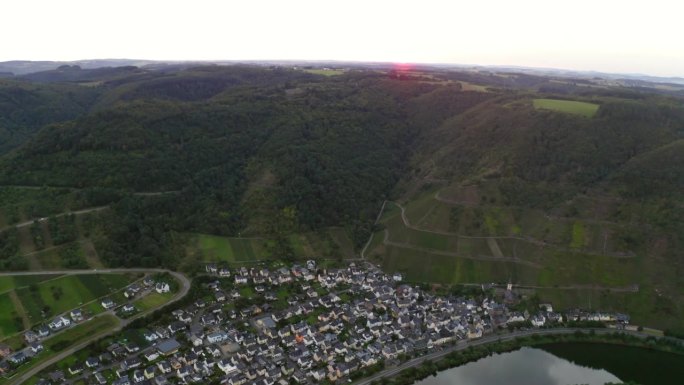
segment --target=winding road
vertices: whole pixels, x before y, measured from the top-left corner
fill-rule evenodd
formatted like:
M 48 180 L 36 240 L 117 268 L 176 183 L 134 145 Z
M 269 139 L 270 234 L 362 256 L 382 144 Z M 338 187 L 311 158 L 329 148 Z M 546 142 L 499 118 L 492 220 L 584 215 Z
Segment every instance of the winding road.
M 44 275 L 48 274 L 69 275 L 98 274 L 133 273 L 168 273 L 175 277 L 181 285 L 180 289 L 172 299 L 163 305 L 157 308 L 142 312 L 128 319 L 122 320 L 117 327 L 98 334 L 94 335 L 72 347 L 60 352 L 46 360 L 41 362 L 26 372 L 9 379 L 6 384 L 9 385 L 18 385 L 23 383 L 47 367 L 64 359 L 82 349 L 86 347 L 95 340 L 112 335 L 120 331 L 134 321 L 149 314 L 172 304 L 183 298 L 189 291 L 191 287 L 191 280 L 183 274 L 171 270 L 155 268 L 149 269 L 142 269 L 135 268 L 131 269 L 103 269 L 81 270 L 53 270 L 22 272 L 1 272 L 0 276 L 23 275 Z M 106 312 L 95 317 L 112 313 Z
M 423 252 L 428 252 L 439 255 L 452 256 L 470 259 L 483 260 L 502 261 L 521 264 L 536 268 L 541 268 L 540 264 L 518 258 L 515 256 L 504 256 L 496 243 L 496 239 L 502 239 L 515 240 L 532 244 L 544 248 L 551 248 L 563 251 L 571 252 L 575 250 L 546 242 L 532 237 L 526 236 L 505 235 L 501 236 L 470 236 L 452 232 L 432 230 L 421 228 L 411 224 L 405 212 L 405 208 L 397 202 L 385 200 L 374 224 L 378 223 L 385 209 L 387 203 L 391 203 L 395 205 L 400 209 L 402 221 L 405 227 L 415 231 L 439 235 L 456 237 L 466 239 L 482 239 L 486 240 L 494 256 L 466 256 L 451 252 L 437 250 L 418 247 L 410 244 L 391 242 L 389 238 L 388 230 L 385 230 L 384 244 L 413 250 Z M 637 255 L 612 252 L 605 252 L 601 253 L 584 250 L 583 253 L 591 255 L 601 256 L 605 256 L 624 259 L 635 258 Z M 361 252 L 361 258 L 365 259 L 365 254 L 373 239 L 374 235 L 372 233 Z M 436 193 L 435 198 L 444 202 L 448 201 L 440 199 Z
M 489 261 L 506 262 L 524 265 L 534 268 L 541 268 L 542 266 L 537 263 L 510 256 L 490 256 L 480 255 L 476 256 L 466 255 L 462 255 L 458 253 L 421 247 L 409 244 L 394 242 L 389 240 L 389 231 L 385 229 L 383 244 L 391 246 L 439 255 L 456 257 L 475 260 Z M 396 202 L 386 201 L 395 205 L 401 210 L 401 216 L 404 226 L 415 231 L 443 235 L 449 235 L 464 238 L 479 238 L 489 240 L 494 240 L 503 237 L 495 236 L 489 236 L 473 237 L 463 236 L 453 233 L 446 233 L 423 229 L 413 226 L 406 215 L 404 206 Z M 497 245 L 498 254 L 502 254 Z M 385 206 L 383 203 L 383 210 Z

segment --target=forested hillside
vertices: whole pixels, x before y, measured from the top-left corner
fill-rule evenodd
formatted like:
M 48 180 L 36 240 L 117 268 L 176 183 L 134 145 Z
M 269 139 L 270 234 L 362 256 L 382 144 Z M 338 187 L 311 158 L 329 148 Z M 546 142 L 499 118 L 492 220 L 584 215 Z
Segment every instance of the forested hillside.
M 545 288 L 548 299 L 575 306 L 618 305 L 647 320 L 661 313 L 672 319 L 684 314 L 684 263 L 679 252 L 684 245 L 683 171 L 684 111 L 681 98 L 641 88 L 611 87 L 585 79 L 576 81 L 510 73 L 464 72 L 431 69 L 316 71 L 277 67 L 219 66 L 170 66 L 151 69 L 131 67 L 88 69 L 65 67 L 0 82 L 0 184 L 9 203 L 0 207 L 3 266 L 29 268 L 46 263 L 47 256 L 67 253 L 59 231 L 31 220 L 73 210 L 99 209 L 76 217 L 69 240 L 80 245 L 75 255 L 91 256 L 88 263 L 115 266 L 196 266 L 198 261 L 316 256 L 342 258 L 365 257 L 382 264 L 388 271 L 403 271 L 409 280 L 447 283 L 508 281 Z M 40 257 L 21 265 L 20 254 Z M 379 224 L 374 220 L 387 199 Z M 559 287 L 588 290 L 580 294 Z
M 42 126 L 51 123 L 70 120 L 87 113 L 97 94 L 96 90 L 78 86 L 64 84 L 48 86 L 42 85 L 36 85 L 21 81 L 0 79 L 0 154 L 3 154 L 23 143 Z
M 135 75 L 128 82 L 118 78 L 95 87 L 100 95 L 92 112 L 65 122 L 47 125 L 23 147 L 4 159 L 0 181 L 4 185 L 68 187 L 108 194 L 115 190 L 129 197 L 113 202 L 99 243 L 102 257 L 112 265 L 175 263 L 171 234 L 195 232 L 236 236 L 249 223 L 252 216 L 260 215 L 268 219 L 252 231 L 253 235 L 281 238 L 330 226 L 342 226 L 357 246 L 365 242 L 378 207 L 395 185 L 407 162 L 411 137 L 404 106 L 408 98 L 402 91 L 423 86 L 409 84 L 398 88 L 385 84 L 387 76 L 370 73 L 351 74 L 340 79 L 329 79 L 300 71 L 210 67 L 169 73 Z M 269 170 L 277 182 L 267 192 L 268 198 L 253 209 L 241 204 L 251 198 L 246 193 L 250 179 L 263 170 Z M 137 192 L 174 192 L 154 199 L 131 195 Z M 273 253 L 292 253 L 283 245 Z

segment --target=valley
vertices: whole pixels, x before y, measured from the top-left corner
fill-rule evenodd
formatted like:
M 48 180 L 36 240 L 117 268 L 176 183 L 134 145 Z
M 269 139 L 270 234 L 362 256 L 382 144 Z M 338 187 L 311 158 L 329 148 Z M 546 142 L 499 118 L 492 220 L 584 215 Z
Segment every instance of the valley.
M 11 271 L 153 267 L 162 266 L 194 274 L 209 262 L 231 266 L 308 259 L 331 265 L 366 259 L 390 273 L 399 272 L 412 282 L 437 285 L 509 283 L 536 302 L 549 301 L 564 308 L 602 309 L 629 312 L 638 323 L 673 332 L 683 329 L 684 299 L 681 295 L 683 262 L 679 251 L 684 242 L 681 161 L 684 130 L 684 112 L 678 90 L 607 85 L 598 79 L 576 82 L 561 78 L 510 72 L 421 67 L 368 69 L 361 66 L 313 68 L 178 65 L 162 71 L 156 68 L 59 69 L 1 80 L 2 109 L 21 104 L 23 109 L 3 120 L 4 130 L 18 130 L 0 157 L 0 268 Z M 50 105 L 63 105 L 64 114 L 41 110 L 24 100 L 49 100 Z M 31 310 L 16 313 L 23 324 Z M 25 113 L 36 118 L 26 125 Z

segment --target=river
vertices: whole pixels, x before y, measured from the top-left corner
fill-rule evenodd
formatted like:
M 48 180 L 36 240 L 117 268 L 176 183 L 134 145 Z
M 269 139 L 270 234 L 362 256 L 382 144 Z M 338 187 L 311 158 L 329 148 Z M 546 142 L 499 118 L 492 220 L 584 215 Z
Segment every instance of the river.
M 498 354 L 458 367 L 443 371 L 416 383 L 416 385 L 563 385 L 576 384 L 601 385 L 611 382 L 618 383 L 626 381 L 633 381 L 643 385 L 681 385 L 684 377 L 684 356 L 640 348 L 606 344 L 580 343 L 560 343 L 541 346 L 540 348 L 524 348 L 508 353 Z

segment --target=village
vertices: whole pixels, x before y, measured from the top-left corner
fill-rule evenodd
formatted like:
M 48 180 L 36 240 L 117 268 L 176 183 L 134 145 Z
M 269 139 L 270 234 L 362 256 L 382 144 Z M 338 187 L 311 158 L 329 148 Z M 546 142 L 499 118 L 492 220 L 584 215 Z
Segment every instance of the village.
M 202 289 L 206 295 L 173 311 L 161 322 L 148 325 L 139 333 L 145 342 L 112 342 L 103 352 L 72 363 L 66 368 L 52 368 L 41 373 L 37 384 L 98 384 L 102 385 L 216 383 L 232 385 L 251 384 L 267 385 L 306 384 L 328 381 L 332 383 L 350 382 L 411 358 L 481 338 L 514 326 L 520 328 L 544 328 L 570 321 L 599 321 L 621 329 L 628 325 L 629 317 L 623 314 L 578 311 L 555 312 L 551 304 L 541 304 L 536 312 L 510 310 L 513 299 L 510 288 L 496 295 L 493 290 L 482 290 L 476 295 L 437 294 L 403 282 L 401 273 L 387 274 L 371 264 L 358 265 L 351 263 L 347 268 L 321 268 L 312 260 L 300 265 L 230 269 L 212 264 L 206 265 Z M 37 334 L 29 349 L 40 346 L 41 335 Z M 166 290 L 162 283 L 145 282 L 156 289 Z

